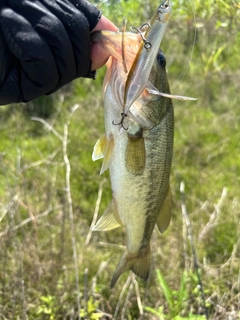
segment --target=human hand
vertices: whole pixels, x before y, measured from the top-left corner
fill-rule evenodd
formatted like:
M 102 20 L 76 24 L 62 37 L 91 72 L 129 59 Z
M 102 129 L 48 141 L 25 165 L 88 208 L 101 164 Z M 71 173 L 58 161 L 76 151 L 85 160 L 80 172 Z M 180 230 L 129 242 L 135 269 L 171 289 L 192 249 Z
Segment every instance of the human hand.
M 91 58 L 92 62 L 91 69 L 92 71 L 102 67 L 107 61 L 109 57 L 109 53 L 108 53 L 104 50 L 100 44 L 96 43 L 92 43 L 91 46 Z M 104 16 L 101 16 L 101 17 L 98 23 L 94 29 L 93 28 L 92 32 L 100 30 L 107 30 L 114 31 L 118 31 L 118 28 L 109 20 Z
M 86 0 L 59 0 L 55 1 L 43 0 L 38 0 L 34 1 L 28 0 L 0 0 L 0 105 L 3 105 L 16 102 L 26 102 L 47 94 L 54 92 L 67 83 L 77 78 L 82 77 L 94 78 L 94 72 L 91 72 L 90 47 L 90 32 L 94 28 L 111 28 L 111 22 L 104 18 L 100 18 L 100 11 L 94 6 Z M 100 59 L 92 59 L 97 62 Z

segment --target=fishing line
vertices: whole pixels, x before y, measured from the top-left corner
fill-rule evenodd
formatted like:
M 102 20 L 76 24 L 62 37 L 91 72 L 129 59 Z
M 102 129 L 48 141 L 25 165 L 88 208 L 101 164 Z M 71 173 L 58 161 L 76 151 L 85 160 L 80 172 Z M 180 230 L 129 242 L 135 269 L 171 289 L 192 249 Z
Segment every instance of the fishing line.
M 182 77 L 181 81 L 183 80 L 186 75 L 186 74 L 188 70 L 189 69 L 193 54 L 195 45 L 196 43 L 197 32 L 196 25 L 196 17 L 194 9 L 193 2 L 192 0 L 189 0 L 189 2 L 191 6 L 193 17 L 195 27 L 194 30 L 194 35 L 192 47 L 189 60 L 188 64 Z

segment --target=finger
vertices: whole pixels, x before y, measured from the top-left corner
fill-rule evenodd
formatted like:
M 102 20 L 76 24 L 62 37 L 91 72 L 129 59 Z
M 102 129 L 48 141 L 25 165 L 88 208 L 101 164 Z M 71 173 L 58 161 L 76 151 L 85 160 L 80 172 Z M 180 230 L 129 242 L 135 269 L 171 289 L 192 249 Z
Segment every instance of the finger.
M 94 29 L 93 28 L 92 32 L 100 30 L 105 30 L 116 31 L 117 33 L 118 29 L 109 19 L 108 19 L 104 16 L 102 15 L 98 23 Z
M 109 53 L 104 50 L 101 45 L 97 43 L 93 43 L 91 46 L 91 58 L 92 62 L 91 69 L 92 71 L 101 68 L 107 61 L 109 57 Z
M 92 43 L 91 46 L 91 58 L 92 62 L 91 69 L 92 71 L 101 68 L 107 61 L 109 57 L 109 53 L 104 50 L 100 44 L 96 43 Z M 93 28 L 92 32 L 100 30 L 107 30 L 115 32 L 119 31 L 118 30 L 118 28 L 108 19 L 104 16 L 102 15 L 98 23 L 94 29 Z

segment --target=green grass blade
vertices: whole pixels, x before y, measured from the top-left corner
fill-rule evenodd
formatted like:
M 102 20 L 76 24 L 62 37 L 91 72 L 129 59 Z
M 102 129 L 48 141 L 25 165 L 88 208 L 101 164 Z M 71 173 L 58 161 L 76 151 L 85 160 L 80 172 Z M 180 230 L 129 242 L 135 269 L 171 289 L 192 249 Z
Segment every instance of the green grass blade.
M 171 309 L 171 314 L 174 310 L 174 301 L 173 294 L 171 289 L 168 285 L 164 278 L 162 272 L 161 274 L 160 270 L 158 270 L 156 271 L 158 280 L 161 287 L 166 300 L 169 308 L 170 311 Z

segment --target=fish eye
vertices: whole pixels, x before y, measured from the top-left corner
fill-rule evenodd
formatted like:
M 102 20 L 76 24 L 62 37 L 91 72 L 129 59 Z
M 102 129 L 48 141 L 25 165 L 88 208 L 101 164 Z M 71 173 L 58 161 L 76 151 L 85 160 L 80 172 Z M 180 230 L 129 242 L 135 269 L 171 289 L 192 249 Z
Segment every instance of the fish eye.
M 165 67 L 166 65 L 166 59 L 162 51 L 160 49 L 157 55 L 157 59 L 158 63 L 161 67 Z

